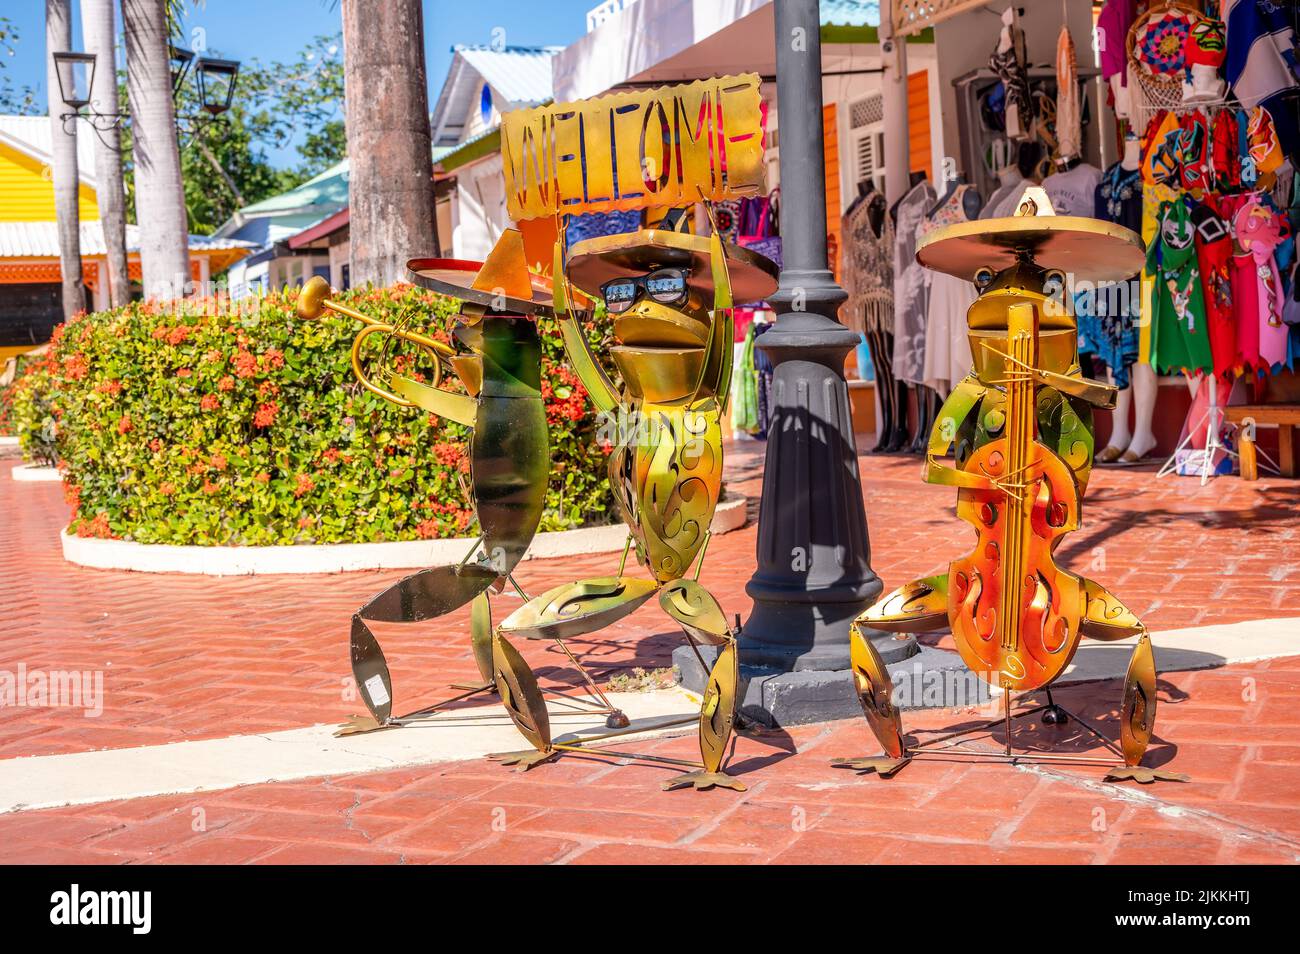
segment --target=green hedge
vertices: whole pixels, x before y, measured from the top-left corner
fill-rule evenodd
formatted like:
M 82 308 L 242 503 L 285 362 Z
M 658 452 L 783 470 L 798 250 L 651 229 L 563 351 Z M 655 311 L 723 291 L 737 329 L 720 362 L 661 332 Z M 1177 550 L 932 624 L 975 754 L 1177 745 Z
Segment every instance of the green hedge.
M 352 377 L 349 354 L 356 322 L 331 315 L 310 323 L 296 318 L 292 291 L 261 298 L 249 313 L 231 314 L 211 300 L 188 300 L 169 312 L 149 303 L 81 316 L 56 329 L 50 354 L 50 390 L 72 514 L 71 529 L 79 535 L 120 538 L 146 543 L 237 545 L 391 541 L 472 535 L 476 527 L 461 481 L 468 482 L 467 428 L 415 410 L 398 408 L 362 389 Z M 564 363 L 560 335 L 553 321 L 542 320 L 543 384 L 553 458 L 543 531 L 608 522 L 611 510 L 605 468 L 609 448 L 597 440 L 597 420 L 576 377 Z M 446 341 L 457 303 L 407 285 L 389 289 L 357 289 L 340 296 L 357 309 L 386 321 L 411 320 L 411 325 Z M 427 370 L 409 351 L 395 359 L 406 371 L 421 379 Z M 460 387 L 449 371 L 443 387 Z

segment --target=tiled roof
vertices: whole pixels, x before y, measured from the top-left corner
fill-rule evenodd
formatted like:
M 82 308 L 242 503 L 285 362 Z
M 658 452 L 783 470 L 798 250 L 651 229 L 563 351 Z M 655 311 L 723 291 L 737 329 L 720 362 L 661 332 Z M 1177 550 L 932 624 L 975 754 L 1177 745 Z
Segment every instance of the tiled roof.
M 57 223 L 53 222 L 0 222 L 0 257 L 13 258 L 32 258 L 55 257 L 59 255 Z M 86 221 L 80 225 L 82 257 L 106 255 L 101 221 Z M 191 251 L 241 249 L 254 247 L 252 243 L 229 239 L 220 239 L 209 236 L 191 235 L 189 241 Z M 126 228 L 127 253 L 139 251 L 139 228 L 129 224 Z

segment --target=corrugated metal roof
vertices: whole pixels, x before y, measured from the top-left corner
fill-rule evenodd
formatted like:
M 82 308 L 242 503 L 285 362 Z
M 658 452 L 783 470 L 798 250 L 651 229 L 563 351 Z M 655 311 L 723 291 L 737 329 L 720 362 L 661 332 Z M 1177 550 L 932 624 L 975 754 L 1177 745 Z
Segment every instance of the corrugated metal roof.
M 348 204 L 348 187 L 349 165 L 346 159 L 293 189 L 245 207 L 239 211 L 244 216 L 262 215 L 316 207 L 340 207 Z
M 485 82 L 492 89 L 496 107 L 501 112 L 552 100 L 552 80 L 551 59 L 564 48 L 556 46 L 531 47 L 505 46 L 497 49 L 487 46 L 456 45 L 452 47 L 452 61 L 431 115 L 431 124 L 435 146 L 456 146 L 463 132 L 462 124 L 478 94 L 480 83 Z
M 820 0 L 820 21 L 822 26 L 880 26 L 880 10 L 878 0 Z
M 13 258 L 32 258 L 55 257 L 59 256 L 58 229 L 56 222 L 0 222 L 0 257 Z M 98 221 L 88 221 L 80 224 L 82 257 L 106 255 L 102 223 Z M 190 235 L 189 242 L 192 251 L 255 248 L 252 243 L 230 239 L 220 239 L 209 236 Z M 139 228 L 129 224 L 126 228 L 127 253 L 139 252 Z
M 483 77 L 495 94 L 513 106 L 534 105 L 549 100 L 552 96 L 551 58 L 563 48 L 558 46 L 538 47 L 525 47 L 507 46 L 497 49 L 487 46 L 456 45 L 452 49 L 453 53 L 458 54 Z
M 51 160 L 52 139 L 51 119 L 47 116 L 28 116 L 0 115 L 0 140 L 33 156 L 44 163 Z M 78 176 L 88 184 L 93 185 L 95 177 L 95 164 L 94 151 L 95 133 L 84 127 L 78 127 Z

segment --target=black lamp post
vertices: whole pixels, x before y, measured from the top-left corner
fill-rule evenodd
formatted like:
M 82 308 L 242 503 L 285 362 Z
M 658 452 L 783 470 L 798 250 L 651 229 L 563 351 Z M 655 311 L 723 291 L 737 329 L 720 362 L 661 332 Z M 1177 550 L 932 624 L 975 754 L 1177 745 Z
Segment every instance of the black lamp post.
M 769 711 L 772 721 L 808 721 L 840 714 L 844 701 L 855 707 L 848 680 L 850 622 L 881 594 L 882 584 L 871 568 L 869 539 L 843 365 L 859 337 L 836 319 L 837 308 L 847 297 L 828 268 L 819 11 L 817 0 L 775 0 L 776 68 L 782 196 L 782 268 L 779 291 L 770 298 L 779 318 L 756 343 L 774 362 L 773 399 L 758 527 L 757 568 L 746 587 L 755 607 L 740 636 L 740 659 L 751 675 L 823 672 L 827 678 L 796 680 L 811 696 L 792 704 L 793 718 Z M 888 663 L 916 653 L 916 642 L 879 633 L 873 640 Z M 820 711 L 818 698 L 833 698 L 834 706 Z M 843 693 L 829 684 L 844 681 Z

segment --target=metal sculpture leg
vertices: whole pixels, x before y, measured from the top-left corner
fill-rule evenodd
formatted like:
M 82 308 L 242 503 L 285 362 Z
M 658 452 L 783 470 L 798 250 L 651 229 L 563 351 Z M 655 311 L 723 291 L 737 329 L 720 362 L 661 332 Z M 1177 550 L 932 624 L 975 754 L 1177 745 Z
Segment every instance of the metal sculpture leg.
M 902 731 L 900 714 L 893 700 L 893 685 L 882 659 L 860 628 L 860 621 L 855 620 L 851 628 L 851 664 L 858 699 L 865 717 L 885 753 L 884 757 L 839 758 L 832 760 L 832 767 L 852 769 L 864 773 L 874 772 L 883 778 L 891 777 L 912 761 Z
M 699 717 L 699 740 L 703 767 L 663 782 L 664 791 L 690 786 L 698 790 L 720 787 L 745 792 L 745 785 L 721 770 L 736 721 L 739 681 L 738 653 L 735 634 L 727 624 L 725 616 L 716 599 L 698 581 L 681 579 L 667 585 L 660 594 L 660 605 L 682 628 L 690 641 L 722 646 L 710 671 L 703 695 Z

